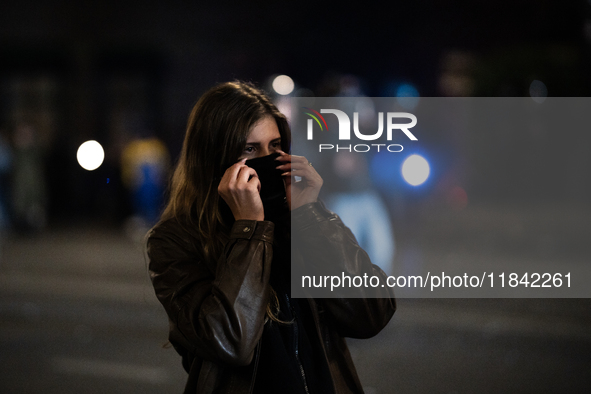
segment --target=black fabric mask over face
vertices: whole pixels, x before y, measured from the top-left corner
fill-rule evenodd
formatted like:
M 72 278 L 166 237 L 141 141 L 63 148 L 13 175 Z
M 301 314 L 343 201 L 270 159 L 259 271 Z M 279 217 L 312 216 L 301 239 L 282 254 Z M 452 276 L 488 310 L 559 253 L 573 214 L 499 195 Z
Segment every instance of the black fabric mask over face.
M 283 179 L 281 175 L 283 171 L 276 169 L 276 167 L 282 164 L 274 159 L 280 156 L 277 152 L 266 156 L 245 161 L 246 166 L 253 168 L 256 172 L 259 178 L 261 185 L 260 196 L 264 207 L 265 215 L 265 220 L 269 220 L 274 222 L 287 212 L 286 193 Z

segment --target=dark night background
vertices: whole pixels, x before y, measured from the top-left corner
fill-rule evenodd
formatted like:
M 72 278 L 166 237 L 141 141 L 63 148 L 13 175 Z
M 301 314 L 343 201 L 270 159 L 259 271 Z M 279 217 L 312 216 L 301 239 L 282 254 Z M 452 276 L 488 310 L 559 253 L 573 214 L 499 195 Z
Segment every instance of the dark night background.
M 209 2 L 108 0 L 100 2 L 22 0 L 0 5 L 0 143 L 17 153 L 17 132 L 25 125 L 35 130 L 33 143 L 44 189 L 41 205 L 27 219 L 18 218 L 11 191 L 15 184 L 14 163 L 0 168 L 0 256 L 0 393 L 180 392 L 186 378 L 174 351 L 159 348 L 166 338 L 166 319 L 150 288 L 141 246 L 142 227 L 129 220 L 135 210 L 123 177 L 121 157 L 126 145 L 135 138 L 155 136 L 165 144 L 172 165 L 180 150 L 188 113 L 201 94 L 216 83 L 237 79 L 251 81 L 269 90 L 272 76 L 285 73 L 295 80 L 296 94 L 326 96 L 342 94 L 343 81 L 355 81 L 358 91 L 368 96 L 392 96 L 401 84 L 413 85 L 421 96 L 529 97 L 532 80 L 544 81 L 549 96 L 588 97 L 591 92 L 591 1 L 520 0 L 478 1 L 456 0 L 391 2 Z M 591 385 L 591 325 L 589 300 L 400 300 L 397 315 L 380 336 L 366 341 L 349 341 L 366 393 L 489 392 L 587 392 Z M 580 174 L 581 182 L 537 202 L 527 191 L 506 202 L 492 192 L 510 183 L 511 164 L 491 170 L 488 185 L 466 178 L 469 203 L 462 212 L 437 211 L 436 194 L 407 205 L 407 212 L 391 211 L 397 245 L 395 264 L 443 256 L 465 260 L 486 256 L 492 259 L 530 257 L 588 260 L 587 242 L 591 234 L 589 159 L 574 163 L 563 171 Z M 93 138 L 105 147 L 105 162 L 96 171 L 85 171 L 76 163 L 77 146 Z M 483 145 L 465 143 L 462 154 L 480 159 L 470 164 L 472 173 L 484 173 L 486 163 L 499 154 Z M 560 175 L 547 165 L 550 176 L 534 181 L 551 190 Z M 591 140 L 589 132 L 572 143 L 582 153 Z M 539 163 L 549 162 L 542 148 Z M 556 157 L 568 157 L 569 152 L 558 152 Z
M 50 113 L 52 123 L 41 127 L 49 189 L 49 217 L 51 221 L 93 216 L 120 221 L 131 209 L 123 203 L 125 193 L 119 182 L 119 157 L 125 134 L 140 129 L 152 131 L 167 144 L 174 158 L 179 150 L 188 112 L 201 93 L 215 83 L 239 78 L 264 85 L 272 74 L 289 74 L 299 86 L 309 89 L 317 96 L 335 94 L 331 83 L 340 75 L 353 75 L 360 81 L 363 92 L 370 96 L 389 96 L 397 83 L 412 83 L 422 96 L 444 96 L 439 79 L 449 66 L 449 53 L 459 53 L 467 59 L 459 71 L 472 79 L 471 96 L 526 96 L 532 79 L 543 80 L 551 96 L 587 96 L 590 90 L 591 33 L 587 24 L 591 5 L 584 1 L 523 1 L 479 2 L 463 1 L 367 3 L 298 3 L 258 2 L 236 4 L 185 2 L 176 3 L 119 1 L 90 4 L 83 2 L 24 2 L 3 5 L 0 20 L 0 78 L 1 84 L 0 123 L 6 132 L 18 122 L 14 111 L 24 106 L 41 123 L 39 112 Z M 97 139 L 105 146 L 107 158 L 102 168 L 91 175 L 74 164 L 72 152 L 85 139 Z M 104 178 L 110 178 L 110 186 L 103 185 Z M 20 94 L 23 98 L 16 104 L 14 97 Z M 39 110 L 40 96 L 46 97 Z M 15 89 L 13 81 L 22 83 Z

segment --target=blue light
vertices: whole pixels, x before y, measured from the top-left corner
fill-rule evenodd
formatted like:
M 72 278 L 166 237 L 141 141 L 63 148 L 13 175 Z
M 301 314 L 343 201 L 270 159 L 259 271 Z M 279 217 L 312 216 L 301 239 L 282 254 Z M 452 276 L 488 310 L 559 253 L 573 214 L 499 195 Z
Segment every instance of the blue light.
M 417 89 L 412 85 L 410 84 L 402 84 L 397 88 L 396 93 L 396 97 L 419 97 L 419 93 Z
M 389 193 L 395 192 L 399 188 L 400 182 L 396 169 L 399 168 L 401 162 L 401 158 L 398 154 L 384 153 L 378 153 L 371 158 L 369 169 L 370 171 L 370 176 L 374 184 L 380 189 Z
M 414 109 L 417 105 L 419 101 L 420 96 L 418 90 L 411 84 L 406 83 L 400 85 L 396 90 L 396 95 L 398 103 L 405 109 L 410 110 Z

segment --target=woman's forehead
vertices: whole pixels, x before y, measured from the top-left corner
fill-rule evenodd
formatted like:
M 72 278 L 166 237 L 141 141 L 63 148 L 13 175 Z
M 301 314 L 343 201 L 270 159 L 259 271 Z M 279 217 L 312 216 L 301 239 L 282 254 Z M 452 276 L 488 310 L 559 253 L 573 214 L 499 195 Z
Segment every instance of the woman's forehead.
M 274 118 L 270 116 L 267 116 L 258 121 L 251 129 L 247 136 L 247 142 L 256 142 L 271 141 L 281 137 L 277 124 Z

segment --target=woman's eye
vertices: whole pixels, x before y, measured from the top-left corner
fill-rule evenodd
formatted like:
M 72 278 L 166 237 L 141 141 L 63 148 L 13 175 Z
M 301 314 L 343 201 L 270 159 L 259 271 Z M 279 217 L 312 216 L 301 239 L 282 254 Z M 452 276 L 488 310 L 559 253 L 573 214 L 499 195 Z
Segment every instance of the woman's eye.
M 252 153 L 254 151 L 254 147 L 246 147 L 244 150 L 244 152 L 248 153 Z
M 274 142 L 273 144 L 272 142 L 272 147 L 275 148 L 280 148 L 281 144 L 281 142 Z

